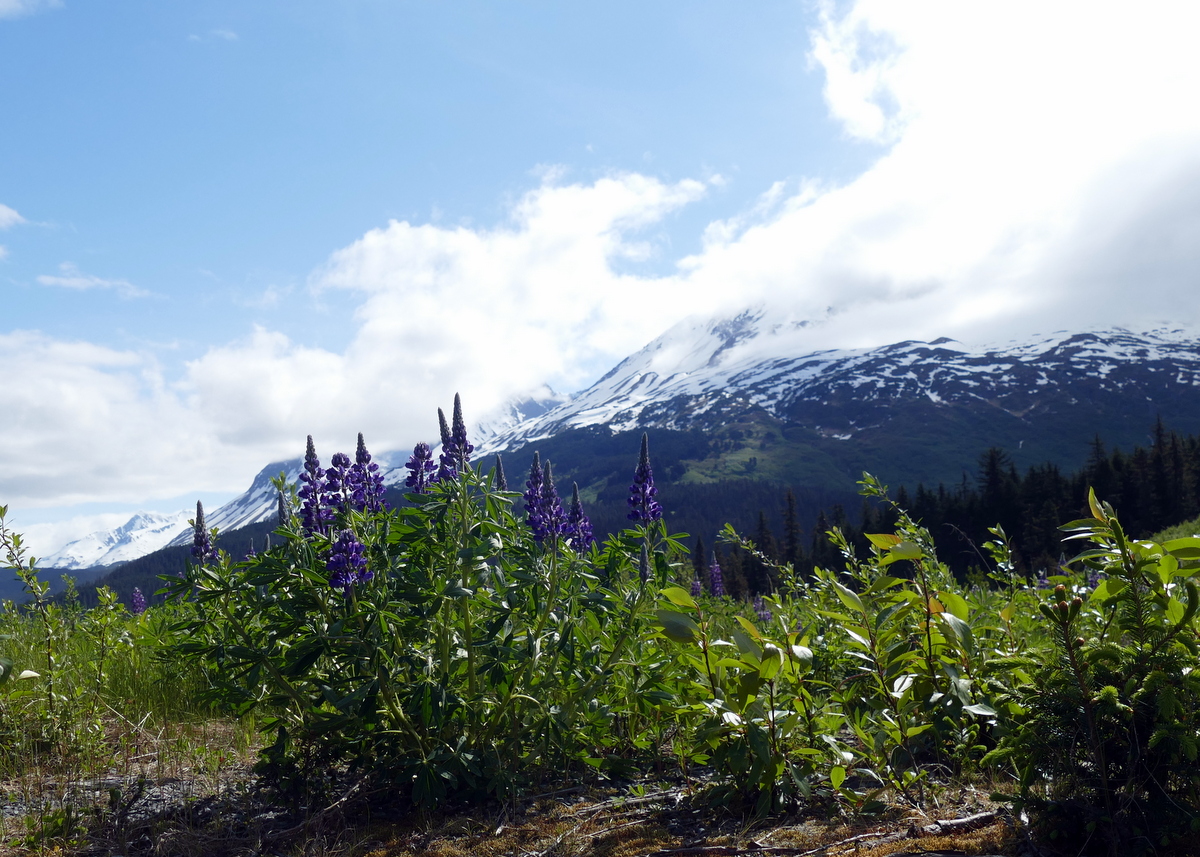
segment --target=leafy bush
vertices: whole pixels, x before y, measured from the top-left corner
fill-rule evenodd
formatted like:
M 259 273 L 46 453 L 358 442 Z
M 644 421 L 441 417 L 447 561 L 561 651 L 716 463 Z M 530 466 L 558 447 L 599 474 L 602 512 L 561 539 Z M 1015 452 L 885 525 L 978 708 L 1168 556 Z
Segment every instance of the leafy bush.
M 1088 595 L 1085 587 L 1056 586 L 1050 598 L 1039 605 L 1056 653 L 1037 666 L 1028 682 L 1016 684 L 1013 691 L 1023 710 L 1011 732 L 991 755 L 991 761 L 1008 760 L 1020 774 L 1017 804 L 1034 810 L 1049 835 L 1090 842 L 1092 851 L 1127 854 L 1192 839 L 1200 829 L 1200 767 L 1196 766 L 1200 736 L 1200 678 L 1195 618 L 1200 599 L 1193 577 L 1200 568 L 1200 538 L 1181 538 L 1160 543 L 1128 539 L 1109 505 L 1097 501 L 1093 493 L 1090 504 L 1093 517 L 1066 525 L 1071 538 L 1089 540 L 1092 546 L 1072 561 L 1086 569 L 1096 586 Z

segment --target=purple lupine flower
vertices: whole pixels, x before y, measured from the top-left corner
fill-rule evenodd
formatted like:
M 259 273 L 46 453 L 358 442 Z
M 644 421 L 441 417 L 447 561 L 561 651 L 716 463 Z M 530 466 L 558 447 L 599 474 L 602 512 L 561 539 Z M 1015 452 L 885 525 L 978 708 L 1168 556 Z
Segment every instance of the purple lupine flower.
M 542 524 L 542 500 L 543 472 L 541 466 L 539 453 L 535 451 L 524 495 L 524 506 L 527 516 L 527 522 L 533 532 L 535 539 L 540 543 L 545 536 L 545 532 Z
M 311 435 L 307 439 L 304 470 L 299 477 L 301 485 L 297 496 L 303 501 L 301 510 L 302 526 L 305 532 L 309 534 L 324 532 L 330 517 L 323 503 L 325 470 L 320 466 Z
M 453 442 L 450 427 L 441 408 L 437 409 L 442 452 L 439 457 L 438 469 L 433 481 L 443 481 L 453 478 L 455 472 L 452 468 L 453 456 L 448 453 Z
M 359 432 L 358 437 L 355 464 L 351 467 L 350 479 L 352 490 L 352 501 L 355 508 L 369 512 L 383 511 L 386 505 L 384 501 L 385 491 L 378 464 L 374 463 L 370 454 L 366 449 L 363 434 Z
M 646 544 L 643 542 L 641 549 L 639 560 L 639 576 L 642 583 L 645 584 L 649 582 L 651 569 L 648 549 Z
M 498 453 L 496 456 L 495 483 L 496 489 L 500 491 L 508 491 L 508 485 L 501 457 Z
M 326 479 L 321 500 L 321 504 L 327 515 L 326 520 L 331 520 L 339 513 L 348 509 L 353 487 L 351 483 L 351 462 L 348 455 L 339 452 L 332 456 L 330 466 L 326 471 Z
M 630 494 L 628 501 L 630 511 L 627 517 L 631 520 L 650 523 L 662 520 L 662 508 L 655 498 L 657 493 L 654 483 L 653 475 L 649 459 L 647 434 L 643 433 L 638 464 L 635 471 L 634 481 L 629 490 Z
M 767 624 L 772 620 L 773 614 L 766 605 L 761 595 L 756 595 L 753 600 L 753 606 L 760 624 Z
M 248 550 L 243 560 L 248 560 L 253 558 L 258 555 L 254 547 L 254 543 L 253 538 L 251 538 Z
M 551 462 L 547 462 L 540 470 L 539 479 L 535 480 L 532 468 L 530 482 L 526 484 L 530 491 L 534 490 L 534 483 L 538 485 L 538 495 L 535 505 L 535 511 L 529 512 L 529 522 L 536 541 L 540 543 L 546 540 L 553 540 L 565 534 L 566 518 L 553 479 Z M 535 452 L 535 466 L 540 462 Z M 528 512 L 528 498 L 526 506 Z
M 357 539 L 351 529 L 344 529 L 339 535 L 326 562 L 326 566 L 329 576 L 329 585 L 333 588 L 348 592 L 351 585 L 357 582 L 364 582 L 371 579 L 374 575 L 368 568 L 363 546 Z
M 1101 581 L 1107 578 L 1107 574 L 1099 569 L 1094 569 L 1088 568 L 1086 579 L 1086 584 L 1089 589 L 1093 590 L 1098 587 Z
M 571 542 L 573 548 L 579 553 L 585 553 L 595 541 L 592 526 L 588 517 L 583 511 L 577 483 L 573 483 L 573 489 L 572 500 L 567 515 L 564 530 L 564 534 Z
M 1040 590 L 1049 589 L 1050 587 L 1050 582 L 1045 568 L 1038 568 L 1035 584 L 1036 589 Z
M 191 551 L 192 557 L 198 565 L 204 566 L 217 560 L 217 552 L 213 546 L 210 532 L 206 526 L 202 503 L 197 500 L 197 507 L 196 516 L 193 522 L 193 545 Z
M 145 597 L 139 587 L 134 587 L 131 597 L 131 606 L 130 610 L 133 615 L 141 615 L 147 610 L 147 603 Z
M 442 449 L 439 465 L 439 479 L 454 478 L 469 466 L 470 455 L 474 449 L 473 445 L 469 442 L 463 417 L 460 396 L 456 393 L 454 399 L 454 404 L 451 426 L 447 428 L 444 415 L 439 408 L 440 428 L 442 432 Z
M 405 465 L 411 474 L 405 480 L 406 486 L 411 489 L 413 493 L 423 494 L 427 492 L 429 484 L 435 480 L 431 475 L 435 468 L 432 458 L 432 449 L 427 443 L 421 442 L 414 447 L 413 454 Z
M 715 551 L 714 551 L 711 564 L 709 570 L 709 584 L 710 594 L 715 597 L 724 597 L 726 592 L 723 580 L 723 572 L 718 563 Z
M 703 593 L 703 586 L 698 576 L 694 575 L 691 582 L 690 590 L 690 594 L 694 599 L 700 597 Z

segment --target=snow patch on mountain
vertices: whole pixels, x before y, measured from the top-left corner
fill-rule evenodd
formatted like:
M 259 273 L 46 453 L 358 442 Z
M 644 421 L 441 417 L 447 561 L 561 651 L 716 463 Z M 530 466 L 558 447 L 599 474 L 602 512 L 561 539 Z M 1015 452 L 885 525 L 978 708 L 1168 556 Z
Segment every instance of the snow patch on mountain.
M 138 512 L 117 529 L 96 532 L 70 542 L 51 555 L 40 558 L 39 564 L 46 568 L 67 569 L 71 570 L 111 565 L 129 561 L 165 547 L 179 534 L 191 532 L 188 523 L 191 513 L 186 510 L 171 514 L 164 514 L 152 512 Z
M 603 424 L 615 432 L 647 427 L 682 429 L 701 424 L 711 425 L 748 409 L 761 408 L 777 416 L 795 416 L 806 404 L 825 405 L 832 401 L 880 402 L 921 398 L 943 407 L 973 396 L 991 403 L 1046 392 L 1057 385 L 1089 378 L 1114 391 L 1139 383 L 1129 372 L 1168 374 L 1177 383 L 1200 387 L 1200 338 L 1195 331 L 1167 327 L 1138 332 L 1117 328 L 1079 332 L 1061 331 L 1003 343 L 972 346 L 944 338 L 930 342 L 908 341 L 872 348 L 808 350 L 809 324 L 775 317 L 761 307 L 728 318 L 686 319 L 613 368 L 595 384 L 545 414 L 515 425 L 477 446 L 482 453 L 517 447 L 574 428 Z

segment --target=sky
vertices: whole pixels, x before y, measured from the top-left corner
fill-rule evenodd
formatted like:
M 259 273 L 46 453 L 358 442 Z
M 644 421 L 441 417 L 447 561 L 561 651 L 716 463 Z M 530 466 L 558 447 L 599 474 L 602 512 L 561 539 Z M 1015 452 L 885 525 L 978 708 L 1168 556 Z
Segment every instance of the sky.
M 812 2 L 608 4 L 276 0 L 167 4 L 145 0 L 0 0 L 0 503 L 41 553 L 141 509 L 169 511 L 231 498 L 268 462 L 299 456 L 310 433 L 323 457 L 352 447 L 358 430 L 377 451 L 436 439 L 436 412 L 461 391 L 469 421 L 546 382 L 563 393 L 581 389 L 680 319 L 762 305 L 812 323 L 812 350 L 949 336 L 976 343 L 1089 326 L 1195 325 L 1200 288 L 1200 56 L 1192 43 L 1200 12 L 1192 3 Z

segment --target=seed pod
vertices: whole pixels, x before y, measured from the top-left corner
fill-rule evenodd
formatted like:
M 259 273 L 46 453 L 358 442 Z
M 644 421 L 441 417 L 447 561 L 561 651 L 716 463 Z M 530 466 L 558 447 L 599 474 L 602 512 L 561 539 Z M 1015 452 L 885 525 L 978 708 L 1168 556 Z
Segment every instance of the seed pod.
M 1076 646 L 1079 647 L 1083 646 L 1086 642 L 1084 637 L 1081 636 L 1076 638 L 1075 643 Z
M 1054 591 L 1056 596 L 1061 600 L 1065 599 L 1066 589 L 1065 585 L 1060 584 L 1056 586 Z

